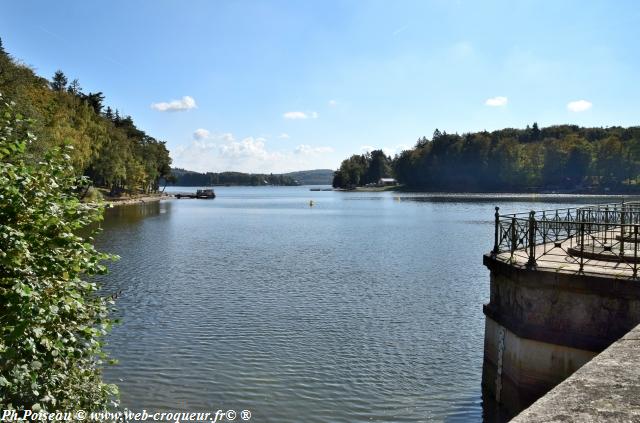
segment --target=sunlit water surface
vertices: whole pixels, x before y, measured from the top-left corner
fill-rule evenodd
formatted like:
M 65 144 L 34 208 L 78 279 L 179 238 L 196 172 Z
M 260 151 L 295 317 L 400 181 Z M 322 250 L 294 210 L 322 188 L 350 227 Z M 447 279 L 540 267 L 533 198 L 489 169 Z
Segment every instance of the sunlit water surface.
M 253 422 L 363 422 L 482 421 L 481 380 L 484 320 L 481 306 L 489 299 L 489 272 L 482 264 L 482 254 L 492 249 L 494 205 L 510 211 L 560 207 L 598 200 L 580 197 L 372 193 L 310 192 L 308 187 L 216 187 L 216 200 L 175 200 L 109 209 L 97 244 L 101 250 L 121 255 L 121 260 L 110 265 L 110 275 L 103 279 L 105 293 L 122 291 L 117 300 L 117 316 L 123 320 L 108 337 L 108 350 L 120 363 L 106 370 L 106 378 L 120 386 L 122 406 L 137 410 L 172 411 L 251 410 Z

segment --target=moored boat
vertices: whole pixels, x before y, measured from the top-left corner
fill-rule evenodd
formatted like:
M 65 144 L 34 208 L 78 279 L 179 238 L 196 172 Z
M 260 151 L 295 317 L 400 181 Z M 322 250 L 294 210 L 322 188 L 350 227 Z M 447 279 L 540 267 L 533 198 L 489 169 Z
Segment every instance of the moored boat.
M 214 189 L 198 189 L 196 193 L 196 198 L 199 199 L 212 199 L 216 196 L 213 190 Z

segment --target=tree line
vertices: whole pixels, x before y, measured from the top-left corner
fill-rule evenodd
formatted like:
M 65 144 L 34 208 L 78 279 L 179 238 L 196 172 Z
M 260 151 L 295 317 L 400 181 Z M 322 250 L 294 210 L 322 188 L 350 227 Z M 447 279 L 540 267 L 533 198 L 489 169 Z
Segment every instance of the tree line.
M 339 169 L 334 173 L 333 184 L 333 188 L 350 188 L 378 182 L 380 178 L 388 177 L 393 175 L 393 167 L 394 161 L 381 150 L 374 150 L 374 151 L 359 155 L 353 155 L 349 158 L 343 161 Z
M 77 78 L 70 81 L 62 71 L 57 71 L 50 81 L 35 74 L 33 70 L 13 58 L 4 50 L 0 39 L 0 92 L 7 101 L 14 103 L 15 111 L 22 116 L 28 116 L 32 121 L 31 129 L 37 137 L 26 147 L 36 161 L 53 148 L 62 145 L 71 145 L 70 161 L 78 174 L 88 176 L 94 185 L 108 188 L 111 194 L 149 192 L 158 190 L 160 179 L 171 177 L 169 153 L 164 142 L 156 139 L 137 128 L 131 116 L 122 116 L 118 111 L 104 105 L 104 95 L 101 91 L 84 93 Z
M 174 185 L 181 186 L 203 186 L 226 185 L 258 186 L 265 185 L 288 186 L 298 185 L 298 182 L 293 178 L 289 176 L 281 174 L 250 174 L 239 172 L 225 172 L 217 173 L 211 172 L 201 173 L 178 168 L 172 169 L 173 177 L 168 182 Z
M 535 123 L 523 129 L 508 128 L 490 132 L 486 131 L 461 134 L 450 134 L 436 130 L 431 139 L 423 137 L 418 140 L 414 148 L 404 151 L 392 158 L 380 159 L 380 152 L 368 155 L 354 156 L 344 161 L 334 177 L 334 186 L 346 188 L 366 184 L 373 174 L 380 175 L 380 163 L 384 161 L 388 166 L 385 176 L 394 176 L 401 183 L 410 188 L 433 190 L 468 191 L 526 191 L 559 190 L 588 192 L 635 191 L 640 173 L 640 127 L 629 127 L 587 128 L 574 125 L 559 125 L 541 128 Z

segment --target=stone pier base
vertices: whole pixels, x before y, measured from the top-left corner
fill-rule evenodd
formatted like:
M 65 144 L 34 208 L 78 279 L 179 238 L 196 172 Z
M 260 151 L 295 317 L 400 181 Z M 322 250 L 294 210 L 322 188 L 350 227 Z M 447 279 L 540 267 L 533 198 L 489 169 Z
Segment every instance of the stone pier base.
M 512 423 L 545 422 L 564 422 L 568 421 L 583 422 L 640 422 L 640 326 L 638 326 L 588 363 L 514 419 Z
M 486 317 L 483 374 L 482 382 L 485 394 L 493 398 L 511 413 L 516 414 L 531 404 L 568 377 L 603 350 L 640 323 L 640 282 L 627 279 L 619 279 L 612 275 L 587 275 L 544 269 L 515 266 L 499 256 L 484 255 L 484 264 L 491 270 L 490 301 L 483 308 Z
M 484 358 L 482 383 L 485 390 L 492 397 L 514 414 L 528 406 L 570 375 L 595 356 L 595 352 L 522 338 L 512 332 L 487 316 L 485 328 Z

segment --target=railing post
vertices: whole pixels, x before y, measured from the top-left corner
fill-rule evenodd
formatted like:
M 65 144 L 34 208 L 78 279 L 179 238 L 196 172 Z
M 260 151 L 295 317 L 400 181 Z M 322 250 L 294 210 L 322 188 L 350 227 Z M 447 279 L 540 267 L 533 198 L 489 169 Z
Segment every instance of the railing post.
M 620 215 L 620 222 L 621 226 L 620 233 L 620 246 L 619 251 L 620 251 L 619 255 L 624 257 L 624 249 L 625 227 L 625 218 L 624 205 L 624 201 L 623 201 L 621 206 Z
M 542 239 L 543 250 L 543 254 L 541 255 L 545 255 L 547 251 L 547 242 L 548 234 L 550 226 L 549 222 L 546 217 L 546 211 L 543 211 L 542 216 L 543 227 L 541 231 Z
M 494 256 L 498 254 L 499 252 L 499 228 L 500 222 L 499 207 L 495 206 L 495 224 L 494 243 L 494 247 L 492 252 Z
M 609 216 L 608 217 L 609 209 L 608 204 L 605 208 L 605 224 L 604 243 L 606 247 L 607 240 Z
M 529 217 L 529 256 L 527 266 L 532 267 L 536 266 L 535 251 L 535 234 L 536 228 L 535 211 L 531 211 Z
M 512 217 L 511 232 L 511 259 L 513 259 L 513 256 L 517 246 L 517 240 L 516 221 L 516 217 Z
M 638 255 L 638 226 L 636 223 L 634 226 L 634 257 L 633 278 L 637 278 L 637 271 L 638 259 L 637 261 Z
M 584 222 L 580 222 L 579 224 L 580 238 L 580 252 L 581 250 L 580 257 L 580 267 L 579 272 L 583 274 L 584 262 Z

